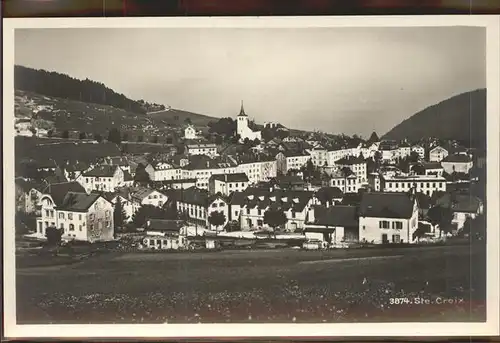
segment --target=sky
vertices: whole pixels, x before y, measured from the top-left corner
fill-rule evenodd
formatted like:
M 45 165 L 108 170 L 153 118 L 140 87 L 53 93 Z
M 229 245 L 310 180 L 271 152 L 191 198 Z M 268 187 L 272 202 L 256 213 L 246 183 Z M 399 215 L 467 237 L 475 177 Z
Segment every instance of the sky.
M 64 73 L 76 78 L 95 80 L 132 99 L 159 103 L 179 109 L 217 117 L 235 117 L 239 112 L 242 99 L 247 114 L 258 123 L 274 121 L 291 128 L 337 133 L 356 134 L 367 137 L 375 130 L 380 136 L 414 113 L 457 94 L 486 87 L 486 37 L 484 28 L 463 27 L 333 28 L 244 28 L 93 28 L 17 29 L 15 33 L 15 64 Z

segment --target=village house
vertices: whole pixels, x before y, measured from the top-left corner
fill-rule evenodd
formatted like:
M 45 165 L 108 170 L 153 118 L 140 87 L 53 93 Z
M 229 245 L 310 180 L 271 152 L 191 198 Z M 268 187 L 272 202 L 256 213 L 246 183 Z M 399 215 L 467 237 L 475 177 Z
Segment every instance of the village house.
M 262 139 L 261 132 L 259 131 L 253 131 L 249 126 L 247 113 L 246 115 L 243 105 L 243 100 L 241 103 L 241 107 L 239 115 L 237 117 L 237 133 L 240 137 L 240 143 L 241 143 L 246 139 L 253 141 L 257 138 L 260 142 Z
M 311 158 L 309 154 L 305 152 L 281 151 L 276 156 L 277 170 L 278 174 L 286 174 L 290 170 L 300 170 L 301 167 L 306 165 Z
M 399 156 L 399 148 L 396 142 L 392 141 L 382 141 L 379 146 L 379 150 L 381 154 L 381 158 L 383 162 L 392 163 L 396 161 L 396 160 Z
M 366 159 L 370 158 L 374 158 L 375 154 L 378 150 L 379 148 L 380 142 L 374 142 L 372 143 L 362 143 L 360 150 L 361 155 Z
M 232 174 L 218 174 L 210 176 L 208 190 L 210 194 L 215 194 L 219 193 L 223 195 L 229 196 L 232 192 L 239 191 L 244 191 L 248 187 L 249 183 L 249 179 L 245 173 L 236 173 Z
M 449 152 L 444 148 L 440 146 L 436 146 L 429 151 L 429 161 L 432 162 L 441 162 L 442 160 L 448 156 Z
M 416 152 L 414 153 L 418 154 L 419 158 L 423 160 L 425 157 L 425 148 L 418 144 L 416 144 L 411 147 L 411 152 Z
M 188 240 L 186 236 L 181 234 L 183 222 L 178 220 L 148 219 L 144 228 L 145 232 L 142 243 L 145 248 L 156 250 L 177 250 L 186 248 L 188 244 Z
M 138 188 L 130 191 L 130 200 L 132 204 L 133 212 L 134 214 L 141 206 L 148 205 L 159 207 L 163 207 L 168 200 L 169 199 L 167 195 L 157 190 L 150 188 Z
M 407 157 L 411 155 L 411 145 L 404 141 L 405 142 L 401 142 L 398 147 L 398 158 L 403 158 Z
M 458 231 L 462 229 L 467 218 L 475 219 L 479 215 L 484 213 L 484 207 L 482 201 L 477 197 L 470 195 L 471 194 L 452 192 L 454 193 L 446 193 L 436 201 L 436 206 L 447 208 L 451 208 L 453 212 L 453 216 L 452 223 Z
M 318 147 L 306 151 L 308 152 L 311 158 L 312 162 L 315 166 L 323 166 L 328 165 L 328 150 L 322 147 Z
M 240 220 L 241 229 L 246 231 L 257 230 L 260 228 L 270 228 L 264 221 L 264 215 L 267 210 L 272 207 L 276 207 L 282 209 L 288 220 L 284 226 L 285 231 L 294 232 L 303 228 L 305 223 L 309 207 L 317 203 L 313 192 L 306 191 L 272 190 L 266 189 L 248 188 L 245 192 L 236 193 L 231 199 L 231 219 L 238 215 Z
M 321 206 L 313 206 L 309 211 L 309 215 L 304 230 L 306 239 L 317 239 L 326 243 L 334 245 L 340 243 L 351 243 L 359 241 L 359 221 L 357 213 L 357 208 L 354 206 L 347 206 L 338 205 L 329 207 Z
M 433 175 L 437 176 L 442 177 L 443 175 L 444 170 L 441 164 L 437 162 L 428 162 L 422 164 L 424 171 L 424 175 Z
M 210 196 L 207 190 L 194 187 L 188 189 L 176 191 L 175 198 L 178 212 L 186 216 L 188 221 L 192 224 L 207 228 L 214 231 L 219 231 L 226 225 L 229 220 L 230 215 L 229 212 L 229 205 L 225 198 L 218 195 Z M 208 223 L 208 219 L 210 214 L 215 211 L 222 212 L 225 217 L 225 222 L 223 226 L 216 227 Z
M 117 189 L 117 192 L 112 192 L 104 193 L 103 195 L 107 200 L 111 202 L 114 209 L 118 201 L 119 201 L 124 211 L 127 218 L 126 218 L 125 222 L 131 222 L 134 214 L 138 207 L 133 205 L 135 204 L 130 200 L 130 196 L 129 192 L 127 188 Z
M 118 187 L 124 186 L 124 173 L 118 166 L 114 165 L 100 165 L 95 167 L 90 170 L 83 173 L 81 177 L 77 181 L 87 190 L 85 191 L 90 192 L 94 190 L 99 191 L 112 192 Z
M 61 166 L 62 171 L 65 177 L 68 181 L 78 181 L 82 177 L 84 173 L 91 170 L 94 166 L 94 165 L 81 161 L 77 160 L 75 161 L 68 161 L 64 164 L 66 165 Z
M 361 157 L 349 156 L 350 157 L 345 157 L 336 161 L 335 164 L 339 169 L 348 168 L 356 175 L 358 184 L 362 184 L 367 182 L 367 164 L 365 160 Z
M 131 173 L 131 167 L 129 162 L 127 158 L 125 157 L 119 156 L 115 156 L 113 157 L 105 157 L 104 160 L 103 164 L 118 166 L 122 171 L 126 172 Z
M 457 153 L 455 154 L 446 156 L 441 162 L 441 165 L 444 171 L 448 174 L 452 174 L 453 172 L 460 173 L 468 174 L 470 170 L 473 166 L 473 162 L 469 155 L 465 153 Z
M 165 162 L 157 162 L 149 163 L 145 169 L 149 176 L 152 181 L 178 180 L 182 178 L 182 171 L 180 168 L 176 168 L 173 164 Z
M 361 242 L 380 244 L 393 243 L 416 243 L 415 231 L 418 229 L 418 208 L 415 196 L 405 193 L 376 193 L 367 192 L 362 195 L 359 211 L 359 238 Z
M 218 155 L 217 150 L 217 145 L 213 143 L 193 143 L 191 144 L 186 144 L 185 149 L 185 153 L 188 155 L 197 155 L 216 156 Z
M 76 240 L 93 242 L 98 241 L 105 241 L 112 240 L 114 235 L 113 210 L 113 205 L 107 200 L 99 194 L 95 193 L 87 194 L 81 185 L 75 182 L 51 185 L 43 195 L 41 199 L 41 215 L 37 220 L 37 231 L 35 236 L 39 238 L 45 238 L 46 231 L 48 227 L 53 227 L 63 231 L 62 238 L 68 240 Z
M 260 182 L 264 182 L 269 180 L 277 176 L 277 163 L 275 159 L 268 157 L 257 155 L 259 156 L 237 156 L 235 160 L 237 164 L 235 168 L 235 172 L 240 173 L 244 173 L 247 175 L 250 184 L 254 184 Z
M 197 132 L 195 128 L 191 125 L 188 125 L 184 130 L 184 139 L 189 140 L 193 140 L 198 139 Z
M 37 182 L 19 177 L 15 179 L 16 205 L 16 211 L 20 211 L 26 213 L 36 213 L 39 209 L 41 204 L 41 200 L 42 192 L 47 186 L 47 184 L 43 182 Z
M 408 176 L 402 175 L 396 175 L 392 176 L 386 175 L 381 175 L 380 181 L 381 185 L 381 192 L 410 192 L 413 188 L 416 192 L 420 192 L 430 196 L 437 191 L 446 191 L 446 178 L 433 175 L 412 175 Z
M 330 186 L 339 188 L 343 193 L 357 193 L 361 186 L 355 173 L 349 168 L 344 171 L 338 170 L 330 175 Z
M 219 158 L 213 159 L 203 155 L 195 156 L 190 159 L 190 163 L 183 168 L 182 179 L 196 179 L 196 187 L 202 189 L 208 189 L 208 185 L 210 176 L 218 174 L 229 174 L 236 173 L 236 164 L 229 159 L 223 159 Z

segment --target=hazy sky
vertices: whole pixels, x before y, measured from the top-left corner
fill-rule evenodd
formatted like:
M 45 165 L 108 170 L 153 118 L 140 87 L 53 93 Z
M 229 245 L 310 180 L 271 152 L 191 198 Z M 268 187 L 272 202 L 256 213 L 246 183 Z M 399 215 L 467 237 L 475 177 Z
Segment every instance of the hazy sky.
M 258 122 L 277 121 L 289 127 L 368 136 L 375 129 L 380 135 L 421 109 L 457 94 L 486 86 L 485 33 L 484 28 L 443 27 L 439 28 L 332 28 L 262 29 L 17 29 L 15 36 L 15 64 L 61 72 L 80 79 L 87 78 L 104 83 L 109 87 L 133 99 L 161 103 L 177 108 L 218 117 L 237 116 L 242 99 L 247 113 Z

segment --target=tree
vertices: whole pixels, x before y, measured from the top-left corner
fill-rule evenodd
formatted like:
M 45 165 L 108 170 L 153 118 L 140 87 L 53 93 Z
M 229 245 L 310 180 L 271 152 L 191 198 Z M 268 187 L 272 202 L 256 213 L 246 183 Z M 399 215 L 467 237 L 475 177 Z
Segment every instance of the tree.
M 37 131 L 36 128 L 32 127 L 31 126 L 29 130 L 31 131 L 32 135 L 32 136 L 36 136 Z
M 410 171 L 413 171 L 415 174 L 420 175 L 425 175 L 425 168 L 422 164 L 418 163 L 411 167 Z
M 122 141 L 128 141 L 128 133 L 123 133 L 122 137 Z
M 156 206 L 150 205 L 143 205 L 133 214 L 132 219 L 133 224 L 137 227 L 143 227 L 149 219 L 178 219 L 170 217 L 168 213 L 162 208 Z
M 81 140 L 86 139 L 86 133 L 84 132 L 80 132 L 79 135 L 79 139 Z
M 222 212 L 216 211 L 212 211 L 214 212 L 211 212 L 208 218 L 208 222 L 212 225 L 216 227 L 216 234 L 218 231 L 218 227 L 219 227 L 225 224 L 226 218 L 225 214 Z
M 268 225 L 273 229 L 274 236 L 276 239 L 276 228 L 278 227 L 286 224 L 288 220 L 285 213 L 284 212 L 281 208 L 269 208 L 264 214 L 264 223 Z
M 184 123 L 189 125 L 192 124 L 191 118 L 187 117 L 186 119 L 185 117 Z
M 94 138 L 98 143 L 102 142 L 103 139 L 101 135 L 97 133 L 94 134 Z
M 158 143 L 159 139 L 159 137 L 158 136 L 154 136 L 152 140 L 153 143 Z
M 66 139 L 70 138 L 69 137 L 69 132 L 68 130 L 64 130 L 61 135 L 61 138 Z
M 134 181 L 138 183 L 150 183 L 151 181 L 150 176 L 145 169 L 145 166 L 141 163 L 139 163 L 136 168 L 135 176 L 134 177 Z
M 51 129 L 47 131 L 47 137 L 49 137 L 49 138 L 53 136 L 53 132 L 54 133 L 52 129 Z
M 450 232 L 451 224 L 453 217 L 453 210 L 448 207 L 436 206 L 429 209 L 427 215 L 430 221 L 433 226 L 439 225 L 440 231 L 440 235 L 442 231 L 446 232 Z
M 306 165 L 301 168 L 301 169 L 303 173 L 303 177 L 304 181 L 311 181 L 311 180 L 315 175 L 316 168 L 315 167 L 311 159 L 309 159 L 306 163 Z
M 51 226 L 46 228 L 46 232 L 45 236 L 47 240 L 47 244 L 51 246 L 57 246 L 61 244 L 62 238 L 63 230 L 61 230 Z
M 121 230 L 124 226 L 125 222 L 128 218 L 122 203 L 119 196 L 117 199 L 115 205 L 113 216 L 114 226 L 115 224 L 115 229 L 117 229 Z
M 121 134 L 118 128 L 113 128 L 109 131 L 108 136 L 108 141 L 111 142 L 118 144 L 122 143 L 121 142 Z

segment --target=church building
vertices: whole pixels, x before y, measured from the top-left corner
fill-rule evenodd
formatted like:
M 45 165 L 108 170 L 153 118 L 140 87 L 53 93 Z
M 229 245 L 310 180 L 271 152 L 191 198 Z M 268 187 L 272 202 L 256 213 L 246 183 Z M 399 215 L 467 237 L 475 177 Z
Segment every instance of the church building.
M 248 117 L 244 110 L 243 104 L 243 100 L 241 104 L 241 109 L 239 114 L 237 117 L 237 133 L 240 137 L 240 142 L 242 142 L 247 138 L 250 140 L 254 140 L 256 139 L 261 140 L 261 132 L 259 131 L 253 131 L 248 125 Z

